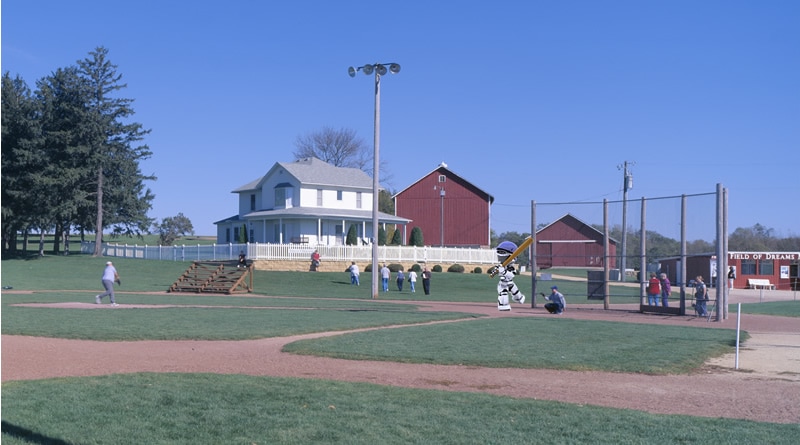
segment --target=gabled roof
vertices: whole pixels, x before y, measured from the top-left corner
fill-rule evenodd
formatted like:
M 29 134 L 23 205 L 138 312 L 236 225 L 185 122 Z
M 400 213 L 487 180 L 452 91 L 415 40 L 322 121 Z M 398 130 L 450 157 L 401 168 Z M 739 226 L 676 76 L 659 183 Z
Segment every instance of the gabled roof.
M 392 196 L 392 200 L 400 194 L 412 187 L 435 172 L 449 176 L 458 178 L 465 183 L 470 185 L 480 194 L 484 195 L 483 198 L 487 200 L 490 204 L 494 202 L 494 197 L 488 193 L 474 185 L 474 184 L 467 180 L 462 176 L 450 170 L 443 161 L 439 166 L 426 174 L 405 188 L 401 190 Z
M 604 235 L 603 232 L 597 229 L 593 226 L 585 222 L 580 219 L 569 213 L 567 213 L 562 216 L 549 224 L 536 231 L 537 234 L 550 227 L 560 221 L 570 218 L 585 226 L 598 233 L 601 237 Z M 611 237 L 608 239 L 616 244 L 618 241 Z
M 337 167 L 314 157 L 310 157 L 291 162 L 276 162 L 267 174 L 233 190 L 232 193 L 240 193 L 259 189 L 264 182 L 268 179 L 275 170 L 283 169 L 303 186 L 322 186 L 372 190 L 372 178 L 360 169 L 347 167 Z

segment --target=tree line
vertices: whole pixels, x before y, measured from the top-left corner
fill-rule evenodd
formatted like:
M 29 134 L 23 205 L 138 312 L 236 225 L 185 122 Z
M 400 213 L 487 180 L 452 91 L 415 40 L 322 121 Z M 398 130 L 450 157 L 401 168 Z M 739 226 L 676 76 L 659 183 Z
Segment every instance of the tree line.
M 99 46 L 85 58 L 68 67 L 60 68 L 36 82 L 36 88 L 33 92 L 19 75 L 12 77 L 7 70 L 2 78 L 2 246 L 4 252 L 16 252 L 18 239 L 21 233 L 27 246 L 27 233 L 39 231 L 41 247 L 45 233 L 55 233 L 54 253 L 59 253 L 61 240 L 64 236 L 64 252 L 68 252 L 69 233 L 79 232 L 82 241 L 87 233 L 95 234 L 95 256 L 100 253 L 103 231 L 108 228 L 113 234 L 136 235 L 147 233 L 153 221 L 147 216 L 155 196 L 144 184 L 157 178 L 141 173 L 139 162 L 152 156 L 149 146 L 140 142 L 151 131 L 131 120 L 134 114 L 133 99 L 118 97 L 118 92 L 126 87 L 115 65 L 108 60 L 108 49 Z

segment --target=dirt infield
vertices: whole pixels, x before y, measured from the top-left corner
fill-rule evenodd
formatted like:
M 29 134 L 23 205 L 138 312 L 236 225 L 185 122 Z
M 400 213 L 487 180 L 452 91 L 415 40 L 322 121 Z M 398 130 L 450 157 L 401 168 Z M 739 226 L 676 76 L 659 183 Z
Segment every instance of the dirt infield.
M 474 392 L 639 410 L 657 413 L 733 418 L 782 423 L 800 423 L 800 318 L 747 315 L 742 318 L 741 327 L 752 336 L 740 349 L 739 370 L 734 369 L 735 355 L 714 359 L 694 374 L 661 376 L 617 373 L 511 369 L 498 370 L 476 367 L 408 364 L 366 361 L 354 361 L 293 355 L 280 352 L 283 345 L 301 339 L 338 335 L 345 332 L 328 332 L 297 336 L 243 341 L 164 341 L 102 342 L 2 335 L 2 381 L 139 372 L 201 372 L 328 379 L 407 387 Z M 634 307 L 605 310 L 589 305 L 571 305 L 564 318 L 736 329 L 736 314 L 721 323 L 693 317 L 640 314 Z M 446 303 L 413 301 L 425 310 L 478 313 L 491 317 L 553 317 L 541 308 L 517 307 L 510 313 L 499 313 L 492 303 Z M 45 306 L 69 309 L 120 310 L 136 307 L 156 310 L 165 306 L 121 305 L 115 308 L 87 303 L 58 303 Z

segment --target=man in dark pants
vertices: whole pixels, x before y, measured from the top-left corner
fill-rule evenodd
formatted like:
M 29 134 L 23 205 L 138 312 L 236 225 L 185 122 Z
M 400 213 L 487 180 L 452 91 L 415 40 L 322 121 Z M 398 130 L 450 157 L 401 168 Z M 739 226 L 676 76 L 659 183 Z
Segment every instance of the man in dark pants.
M 422 273 L 422 277 L 423 287 L 425 295 L 429 295 L 430 293 L 430 283 L 431 273 L 426 266 L 423 271 Z

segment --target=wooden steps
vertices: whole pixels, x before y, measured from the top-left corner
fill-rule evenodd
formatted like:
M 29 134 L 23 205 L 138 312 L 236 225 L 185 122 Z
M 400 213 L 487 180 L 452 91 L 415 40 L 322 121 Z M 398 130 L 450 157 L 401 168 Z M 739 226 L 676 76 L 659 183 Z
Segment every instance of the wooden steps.
M 237 261 L 196 261 L 187 269 L 177 281 L 170 286 L 167 292 L 185 292 L 227 294 L 252 292 L 253 275 L 252 270 L 252 263 L 248 263 L 246 267 L 237 267 Z

